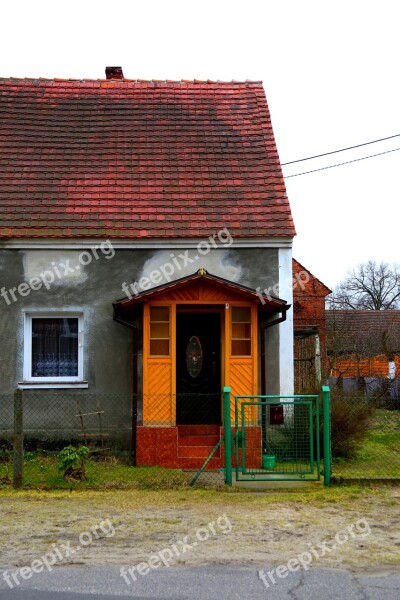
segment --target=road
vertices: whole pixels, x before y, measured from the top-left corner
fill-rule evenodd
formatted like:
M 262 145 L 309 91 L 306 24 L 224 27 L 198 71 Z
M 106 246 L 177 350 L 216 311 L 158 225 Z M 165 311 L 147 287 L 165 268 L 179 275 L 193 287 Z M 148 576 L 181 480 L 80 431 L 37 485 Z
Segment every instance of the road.
M 266 566 L 243 567 L 234 565 L 226 566 L 180 567 L 163 568 L 138 577 L 135 582 L 128 576 L 129 586 L 120 574 L 119 568 L 109 566 L 88 568 L 84 567 L 57 567 L 52 571 L 35 574 L 28 580 L 22 582 L 11 589 L 3 577 L 4 570 L 0 570 L 0 600 L 109 600 L 120 597 L 127 597 L 143 600 L 264 600 L 316 600 L 327 596 L 331 600 L 397 600 L 400 596 L 400 571 L 377 569 L 370 573 L 318 568 L 312 567 L 306 571 L 289 572 L 284 578 L 280 579 L 274 576 L 275 584 L 271 583 L 268 590 L 258 576 L 258 571 L 262 568 L 266 574 L 270 569 Z

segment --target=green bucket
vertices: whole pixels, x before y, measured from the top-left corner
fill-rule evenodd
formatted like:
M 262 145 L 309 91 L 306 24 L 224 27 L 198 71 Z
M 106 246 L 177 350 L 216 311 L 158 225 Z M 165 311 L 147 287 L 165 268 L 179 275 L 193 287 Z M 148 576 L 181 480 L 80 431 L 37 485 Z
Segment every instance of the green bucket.
M 263 455 L 262 458 L 262 468 L 265 469 L 274 469 L 276 465 L 276 460 L 275 456 L 271 455 Z

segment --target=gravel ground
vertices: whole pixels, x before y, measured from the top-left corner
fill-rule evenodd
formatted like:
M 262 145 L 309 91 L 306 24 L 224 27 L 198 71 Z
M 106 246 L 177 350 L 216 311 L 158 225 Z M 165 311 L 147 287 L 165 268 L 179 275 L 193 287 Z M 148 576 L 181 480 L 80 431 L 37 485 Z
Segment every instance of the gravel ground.
M 370 570 L 375 567 L 394 566 L 400 564 L 400 488 L 380 493 L 364 491 L 316 501 L 303 496 L 279 501 L 279 497 L 262 494 L 195 494 L 187 492 L 110 492 L 43 494 L 37 493 L 0 495 L 0 567 L 21 567 L 57 548 L 62 557 L 56 560 L 56 565 L 134 565 L 165 549 L 170 549 L 174 565 L 281 564 L 306 552 L 313 554 L 312 562 L 322 567 L 349 568 L 353 570 Z M 352 525 L 353 529 L 346 536 L 346 528 Z

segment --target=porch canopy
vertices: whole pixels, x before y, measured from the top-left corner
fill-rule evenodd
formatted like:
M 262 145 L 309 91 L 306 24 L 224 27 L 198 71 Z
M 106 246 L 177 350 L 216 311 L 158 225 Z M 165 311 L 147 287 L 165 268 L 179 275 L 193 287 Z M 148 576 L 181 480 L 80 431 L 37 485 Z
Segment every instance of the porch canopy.
M 127 288 L 129 295 L 113 303 L 114 313 L 114 319 L 129 325 L 136 308 L 148 301 L 160 301 L 171 295 L 184 303 L 188 300 L 193 301 L 197 300 L 202 301 L 208 300 L 224 303 L 240 298 L 244 301 L 257 303 L 259 310 L 271 316 L 278 313 L 282 313 L 282 321 L 291 305 L 284 300 L 264 293 L 260 288 L 254 289 L 208 273 L 205 269 L 201 268 L 193 274 L 154 287 L 150 289 L 138 292 L 136 287 Z

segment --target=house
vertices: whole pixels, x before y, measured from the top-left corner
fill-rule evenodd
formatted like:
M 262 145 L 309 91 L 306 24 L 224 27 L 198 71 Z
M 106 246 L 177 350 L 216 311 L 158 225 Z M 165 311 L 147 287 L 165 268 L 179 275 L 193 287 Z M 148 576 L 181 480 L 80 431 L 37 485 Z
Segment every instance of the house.
M 326 310 L 328 345 L 328 355 L 330 367 L 330 375 L 334 384 L 339 380 L 351 387 L 359 386 L 374 389 L 378 383 L 384 381 L 388 383 L 398 381 L 400 370 L 400 310 Z
M 294 347 L 295 389 L 296 393 L 309 393 L 313 390 L 319 390 L 322 381 L 327 368 L 327 362 L 325 301 L 331 290 L 316 277 L 305 267 L 293 258 L 293 302 L 294 324 Z
M 292 394 L 293 385 L 292 240 L 295 232 L 262 82 L 148 81 L 125 79 L 121 67 L 107 67 L 105 80 L 0 79 L 0 328 L 2 343 L 0 378 L 2 394 L 10 394 L 18 385 L 26 398 L 39 398 L 35 405 L 43 433 L 67 439 L 75 433 L 75 412 L 68 403 L 89 395 L 101 398 L 102 426 L 116 445 L 132 449 L 141 464 L 195 467 L 190 450 L 199 435 L 218 436 L 222 423 L 221 390 L 230 385 L 233 395 Z M 57 397 L 57 417 L 50 409 Z M 178 448 L 185 437 L 185 453 Z

